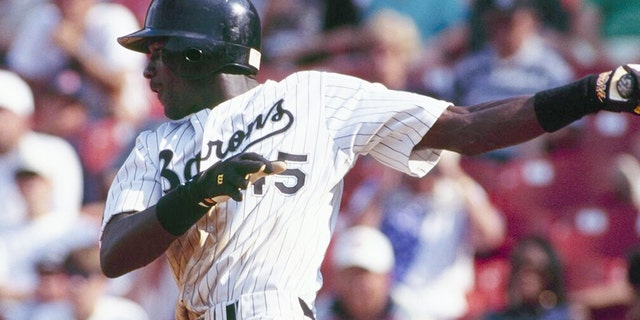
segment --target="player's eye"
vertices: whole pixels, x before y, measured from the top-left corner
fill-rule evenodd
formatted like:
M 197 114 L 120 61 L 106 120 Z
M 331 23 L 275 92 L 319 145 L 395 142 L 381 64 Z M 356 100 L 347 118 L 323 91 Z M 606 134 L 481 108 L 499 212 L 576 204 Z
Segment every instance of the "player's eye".
M 147 54 L 147 58 L 151 60 L 156 60 L 162 57 L 164 49 L 165 44 L 165 40 L 161 39 L 154 38 L 154 39 L 148 41 L 148 47 L 149 53 Z
M 150 60 L 157 60 L 162 56 L 163 52 L 163 50 L 161 49 L 153 49 L 155 50 L 151 50 L 147 55 L 147 58 Z

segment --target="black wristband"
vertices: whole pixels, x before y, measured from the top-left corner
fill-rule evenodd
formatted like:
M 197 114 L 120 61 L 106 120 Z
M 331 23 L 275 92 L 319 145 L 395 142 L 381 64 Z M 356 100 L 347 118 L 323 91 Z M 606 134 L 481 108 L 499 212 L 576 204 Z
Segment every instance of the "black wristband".
M 534 97 L 534 106 L 538 122 L 543 129 L 548 132 L 553 132 L 562 128 L 588 114 L 595 113 L 601 109 L 602 102 L 598 100 L 595 92 L 597 75 L 590 75 L 567 85 L 539 92 Z
M 156 216 L 163 228 L 170 233 L 176 236 L 181 236 L 203 216 L 208 212 L 209 208 L 201 206 L 192 198 L 186 185 L 181 185 L 168 193 L 160 199 L 156 205 Z

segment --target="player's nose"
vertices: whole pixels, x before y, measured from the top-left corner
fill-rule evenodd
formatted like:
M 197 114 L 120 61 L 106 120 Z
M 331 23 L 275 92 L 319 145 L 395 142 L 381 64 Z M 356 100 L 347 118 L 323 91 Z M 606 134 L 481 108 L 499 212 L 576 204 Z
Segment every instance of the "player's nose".
M 143 76 L 148 79 L 151 79 L 156 73 L 155 65 L 154 67 L 153 65 L 153 61 L 150 59 L 147 64 L 143 72 Z

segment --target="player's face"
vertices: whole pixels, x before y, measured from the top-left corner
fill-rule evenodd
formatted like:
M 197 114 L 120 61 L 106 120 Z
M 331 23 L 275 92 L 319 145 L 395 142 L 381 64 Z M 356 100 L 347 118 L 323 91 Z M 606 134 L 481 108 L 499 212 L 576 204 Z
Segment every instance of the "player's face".
M 173 73 L 164 63 L 162 57 L 162 51 L 164 47 L 164 42 L 160 41 L 156 41 L 149 44 L 149 61 L 144 73 L 145 78 L 149 79 L 151 90 L 156 93 L 159 100 L 164 108 L 164 114 L 171 119 L 180 119 L 190 114 L 211 106 L 215 94 L 210 86 L 210 81 L 206 80 L 186 80 Z

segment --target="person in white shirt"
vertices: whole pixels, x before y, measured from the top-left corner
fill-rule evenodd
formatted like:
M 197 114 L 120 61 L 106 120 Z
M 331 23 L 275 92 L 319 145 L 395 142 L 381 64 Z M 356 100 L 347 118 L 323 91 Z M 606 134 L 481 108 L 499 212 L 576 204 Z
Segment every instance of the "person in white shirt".
M 31 117 L 34 111 L 34 102 L 32 90 L 26 82 L 14 72 L 7 70 L 0 70 L 0 135 L 0 234 L 22 226 L 27 220 L 27 205 L 20 192 L 15 180 L 15 173 L 21 165 L 21 159 L 30 158 L 42 165 L 48 176 L 52 185 L 52 195 L 50 201 L 50 210 L 61 216 L 69 215 L 74 216 L 79 213 L 82 203 L 83 176 L 79 156 L 69 143 L 58 137 L 33 131 L 31 127 Z

